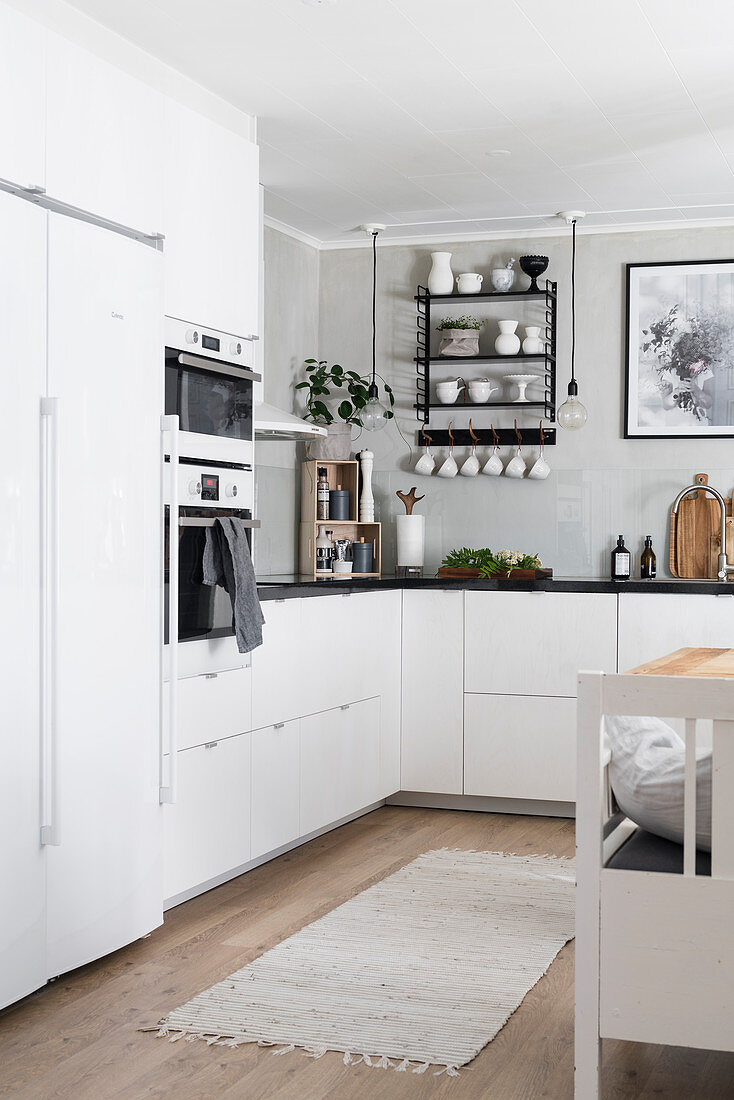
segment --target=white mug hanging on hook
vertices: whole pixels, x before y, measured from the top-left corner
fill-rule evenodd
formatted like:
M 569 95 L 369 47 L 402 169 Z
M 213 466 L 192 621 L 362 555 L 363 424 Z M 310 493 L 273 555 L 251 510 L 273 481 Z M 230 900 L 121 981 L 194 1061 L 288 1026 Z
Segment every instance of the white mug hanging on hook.
M 526 463 L 522 455 L 522 437 L 517 427 L 517 422 L 515 419 L 515 432 L 517 437 L 518 443 L 516 454 L 510 461 L 505 470 L 505 475 L 510 478 L 519 479 L 523 478 L 527 471 Z
M 454 478 L 458 472 L 458 466 L 453 456 L 454 444 L 453 436 L 450 422 L 448 432 L 451 441 L 448 455 L 437 471 L 437 476 L 444 478 Z
M 492 453 L 482 469 L 481 473 L 488 476 L 500 476 L 503 472 L 504 467 L 499 452 L 499 437 L 491 424 L 491 429 L 494 439 L 494 444 Z
M 425 431 L 424 426 L 421 430 L 425 445 L 424 453 L 418 459 L 414 468 L 415 472 L 423 476 L 431 476 L 435 467 L 435 460 L 430 450 L 431 438 Z
M 472 440 L 472 445 L 471 454 L 466 458 L 459 471 L 460 475 L 466 477 L 475 477 L 479 474 L 480 464 L 476 454 L 476 449 L 479 439 L 473 431 L 471 419 L 469 421 L 469 430 Z
M 540 437 L 539 454 L 534 464 L 528 473 L 528 477 L 535 480 L 544 480 L 550 475 L 550 467 L 545 459 L 544 451 L 545 443 L 543 429 L 541 420 L 540 425 Z

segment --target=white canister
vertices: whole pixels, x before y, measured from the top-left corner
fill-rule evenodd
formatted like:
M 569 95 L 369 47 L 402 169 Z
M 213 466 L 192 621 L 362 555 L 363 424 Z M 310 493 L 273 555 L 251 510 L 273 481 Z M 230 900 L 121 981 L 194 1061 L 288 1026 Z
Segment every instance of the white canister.
M 400 515 L 396 516 L 397 542 L 397 567 L 423 567 L 424 561 L 424 549 L 425 517 L 422 513 L 412 515 Z
M 433 295 L 446 294 L 453 294 L 454 280 L 450 262 L 452 254 L 448 252 L 431 252 L 432 265 L 427 284 L 429 293 Z
M 458 275 L 456 281 L 459 294 L 477 294 L 481 292 L 483 277 L 480 273 L 463 273 Z

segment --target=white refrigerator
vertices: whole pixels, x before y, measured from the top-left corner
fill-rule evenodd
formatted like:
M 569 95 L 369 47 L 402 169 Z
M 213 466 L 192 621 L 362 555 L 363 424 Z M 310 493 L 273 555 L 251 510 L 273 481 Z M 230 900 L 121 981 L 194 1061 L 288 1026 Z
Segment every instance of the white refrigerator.
M 0 910 L 0 1006 L 9 1004 L 56 976 L 135 940 L 162 922 L 160 774 L 161 531 L 160 418 L 162 407 L 162 256 L 149 246 L 90 224 L 43 210 L 0 192 L 0 318 L 5 334 L 0 373 L 6 411 L 0 454 L 3 513 L 0 577 L 2 608 L 2 763 L 0 767 L 0 860 L 4 900 Z

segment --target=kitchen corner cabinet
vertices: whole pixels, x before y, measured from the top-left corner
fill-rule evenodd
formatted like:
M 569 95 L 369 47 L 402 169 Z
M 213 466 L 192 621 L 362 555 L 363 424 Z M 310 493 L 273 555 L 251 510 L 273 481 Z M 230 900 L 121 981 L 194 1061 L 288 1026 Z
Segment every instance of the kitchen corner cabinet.
M 46 190 L 51 197 L 107 219 L 149 234 L 162 231 L 163 203 L 163 158 L 164 96 L 148 85 L 59 35 L 49 33 L 46 80 Z
M 3 105 L 0 111 L 0 177 L 24 187 L 45 186 L 45 72 L 47 31 L 43 26 L 7 6 L 0 4 L 0 101 Z
M 258 335 L 259 289 L 259 222 L 260 218 L 259 151 L 254 143 L 176 102 L 167 99 L 165 114 L 163 219 L 165 270 L 165 314 L 240 336 Z
M 461 794 L 463 771 L 463 700 L 464 592 L 407 589 L 403 595 L 401 780 L 400 787 L 403 791 Z

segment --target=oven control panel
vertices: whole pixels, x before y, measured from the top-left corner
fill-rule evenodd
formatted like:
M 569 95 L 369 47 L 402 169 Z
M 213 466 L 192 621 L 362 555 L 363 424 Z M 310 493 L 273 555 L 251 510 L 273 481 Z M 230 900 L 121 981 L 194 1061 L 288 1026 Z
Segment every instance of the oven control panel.
M 182 459 L 179 468 L 179 499 L 181 506 L 200 504 L 206 506 L 253 508 L 254 498 L 254 474 L 252 469 L 226 468 L 222 467 L 212 468 L 194 461 Z

